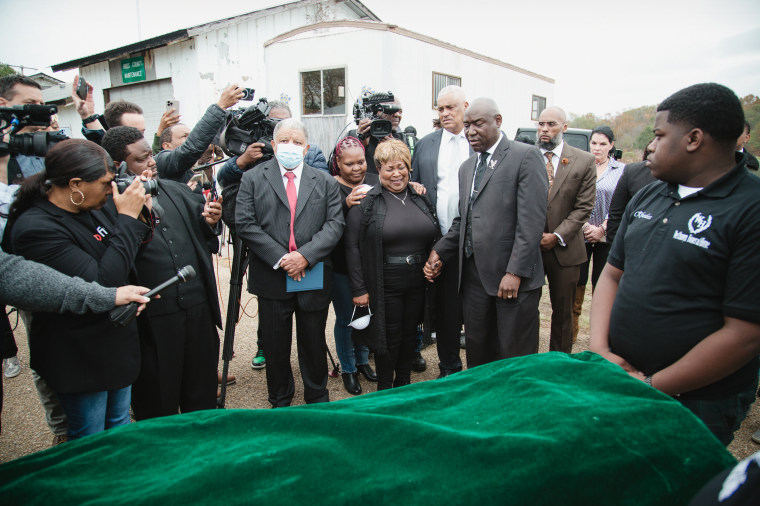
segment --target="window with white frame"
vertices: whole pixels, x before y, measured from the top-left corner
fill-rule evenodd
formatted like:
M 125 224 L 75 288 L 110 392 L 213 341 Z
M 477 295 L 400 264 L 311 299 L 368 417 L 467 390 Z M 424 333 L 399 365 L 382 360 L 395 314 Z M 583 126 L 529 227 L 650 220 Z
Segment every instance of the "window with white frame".
M 302 115 L 337 115 L 346 113 L 345 94 L 345 68 L 330 69 L 301 72 Z
M 546 98 L 541 96 L 533 95 L 532 97 L 532 101 L 531 120 L 538 121 L 539 117 L 541 113 L 546 107 Z

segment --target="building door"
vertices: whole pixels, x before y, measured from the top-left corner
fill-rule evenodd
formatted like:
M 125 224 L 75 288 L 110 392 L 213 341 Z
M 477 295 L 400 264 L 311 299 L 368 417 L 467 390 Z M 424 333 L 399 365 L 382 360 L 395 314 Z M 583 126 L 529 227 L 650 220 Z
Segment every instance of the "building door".
M 146 127 L 145 137 L 151 145 L 153 141 L 153 137 L 155 133 L 162 115 L 166 109 L 166 101 L 175 97 L 171 79 L 162 79 L 159 80 L 111 88 L 105 91 L 105 97 L 106 103 L 119 100 L 124 100 L 138 104 L 143 109 Z

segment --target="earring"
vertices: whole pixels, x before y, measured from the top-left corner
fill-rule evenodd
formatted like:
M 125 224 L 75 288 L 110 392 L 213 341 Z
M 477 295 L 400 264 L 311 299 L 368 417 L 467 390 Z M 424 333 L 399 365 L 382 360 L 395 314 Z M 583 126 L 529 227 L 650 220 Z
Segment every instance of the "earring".
M 83 204 L 85 200 L 85 196 L 81 190 L 77 189 L 71 192 L 70 196 L 70 200 L 72 204 L 78 207 L 79 206 Z M 80 196 L 81 194 L 81 199 L 79 202 L 75 202 L 73 195 L 77 192 Z

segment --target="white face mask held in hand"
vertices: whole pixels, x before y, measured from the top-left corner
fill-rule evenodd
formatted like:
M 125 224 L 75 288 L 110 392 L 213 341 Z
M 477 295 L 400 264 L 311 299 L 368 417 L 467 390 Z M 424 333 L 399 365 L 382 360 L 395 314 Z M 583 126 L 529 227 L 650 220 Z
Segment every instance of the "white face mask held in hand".
M 304 158 L 303 147 L 295 144 L 287 143 L 279 143 L 277 146 L 276 156 L 279 163 L 286 169 L 294 169 L 303 162 Z
M 348 325 L 358 330 L 363 330 L 369 325 L 372 314 L 371 309 L 367 305 L 368 314 L 364 316 L 354 319 L 355 314 L 357 306 L 354 306 L 351 319 L 352 320 Z

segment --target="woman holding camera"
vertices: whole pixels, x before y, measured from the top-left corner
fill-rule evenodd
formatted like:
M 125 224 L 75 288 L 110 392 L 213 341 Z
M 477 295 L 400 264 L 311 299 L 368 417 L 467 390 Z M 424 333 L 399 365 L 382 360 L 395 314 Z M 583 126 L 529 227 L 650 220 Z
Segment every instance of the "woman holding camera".
M 607 228 L 607 221 L 612 197 L 625 165 L 614 158 L 614 145 L 615 137 L 613 131 L 607 126 L 598 126 L 591 132 L 590 149 L 595 158 L 597 172 L 595 204 L 588 221 L 583 227 L 587 257 L 587 261 L 581 265 L 580 276 L 576 289 L 573 323 L 573 343 L 576 340 L 579 326 L 578 322 L 582 309 L 589 272 L 591 267 L 592 292 L 606 262 L 610 247 L 606 240 Z
M 46 170 L 23 182 L 9 213 L 9 230 L 6 236 L 14 253 L 51 267 L 61 272 L 110 287 L 126 285 L 133 269 L 134 259 L 143 240 L 150 237 L 150 212 L 144 208 L 149 199 L 139 177 L 119 195 L 114 182 L 114 163 L 102 147 L 86 140 L 70 139 L 59 143 L 50 150 L 45 159 Z M 31 366 L 57 394 L 69 422 L 69 439 L 79 438 L 112 427 L 129 423 L 130 389 L 139 372 L 140 358 L 136 322 L 124 327 L 113 327 L 107 314 L 87 314 L 81 315 L 34 312 L 30 332 Z M 114 215 L 102 209 L 111 193 L 118 214 Z
M 337 354 L 341 365 L 344 387 L 349 394 L 357 395 L 363 392 L 359 380 L 359 372 L 363 375 L 367 381 L 376 382 L 378 377 L 369 364 L 369 348 L 364 345 L 355 345 L 352 339 L 352 328 L 348 325 L 351 321 L 353 307 L 351 290 L 346 263 L 344 239 L 342 237 L 332 253 L 333 275 L 333 285 L 332 300 L 336 318 L 335 320 L 334 333 Z M 361 202 L 365 198 L 367 191 L 379 183 L 377 174 L 368 174 L 364 146 L 358 138 L 348 136 L 339 141 L 334 151 L 332 172 L 338 183 L 343 198 L 342 203 L 344 218 L 348 215 L 350 209 Z
M 374 155 L 380 184 L 373 187 L 349 212 L 344 233 L 346 249 L 346 257 L 354 304 L 361 307 L 370 307 L 372 312 L 369 325 L 364 331 L 352 331 L 356 342 L 369 345 L 374 351 L 379 390 L 410 384 L 411 369 L 416 343 L 417 325 L 422 319 L 425 297 L 425 281 L 423 266 L 435 240 L 440 235 L 439 226 L 432 206 L 426 197 L 420 195 L 409 181 L 411 166 L 411 155 L 405 143 L 394 139 L 383 141 L 378 145 Z

